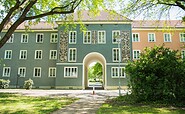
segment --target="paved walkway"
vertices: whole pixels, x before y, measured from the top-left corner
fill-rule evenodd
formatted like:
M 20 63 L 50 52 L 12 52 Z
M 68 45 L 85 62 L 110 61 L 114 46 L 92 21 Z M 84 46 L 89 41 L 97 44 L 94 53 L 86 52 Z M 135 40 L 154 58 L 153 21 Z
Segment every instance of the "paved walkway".
M 105 101 L 107 99 L 112 98 L 118 96 L 118 90 L 95 90 L 95 94 L 94 95 L 92 90 L 38 90 L 32 89 L 34 90 L 15 89 L 0 89 L 0 92 L 18 93 L 20 93 L 24 95 L 31 96 L 62 96 L 80 98 L 80 99 L 70 105 L 66 107 L 56 111 L 51 114 L 95 114 L 96 112 L 99 108 Z M 125 93 L 126 95 L 126 91 L 125 91 L 120 92 L 124 95 Z

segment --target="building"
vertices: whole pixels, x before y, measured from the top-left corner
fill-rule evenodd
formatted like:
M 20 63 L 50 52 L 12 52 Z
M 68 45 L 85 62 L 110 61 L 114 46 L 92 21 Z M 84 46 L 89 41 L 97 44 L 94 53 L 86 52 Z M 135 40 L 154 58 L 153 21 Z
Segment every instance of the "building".
M 20 25 L 6 44 L 1 48 L 0 52 L 0 56 L 3 60 L 0 67 L 0 71 L 2 75 L 0 78 L 7 79 L 11 80 L 10 87 L 17 87 L 15 86 L 23 87 L 24 81 L 30 78 L 34 81 L 34 88 L 46 88 L 69 89 L 84 89 L 88 87 L 88 67 L 92 62 L 97 61 L 102 65 L 103 69 L 103 89 L 113 89 L 118 88 L 119 78 L 121 83 L 122 88 L 126 88 L 127 84 L 127 79 L 124 70 L 126 64 L 128 60 L 132 58 L 132 43 L 131 39 L 132 35 L 132 29 L 131 25 L 132 21 L 122 16 L 117 14 L 112 16 L 112 13 L 108 12 L 100 12 L 100 15 L 94 18 L 90 18 L 86 10 L 80 16 L 81 20 L 84 24 L 87 29 L 82 32 L 80 23 L 82 23 L 78 21 L 78 16 L 74 14 L 74 23 L 68 24 L 69 29 L 65 32 L 64 21 L 57 22 L 57 24 L 51 25 L 44 22 L 41 22 L 36 25 L 32 25 L 29 30 L 25 31 L 26 24 L 24 23 Z M 124 39 L 120 43 L 119 44 L 117 38 L 118 36 Z M 6 31 L 6 27 L 1 34 L 2 36 Z M 76 24 L 76 27 L 74 28 L 73 24 Z

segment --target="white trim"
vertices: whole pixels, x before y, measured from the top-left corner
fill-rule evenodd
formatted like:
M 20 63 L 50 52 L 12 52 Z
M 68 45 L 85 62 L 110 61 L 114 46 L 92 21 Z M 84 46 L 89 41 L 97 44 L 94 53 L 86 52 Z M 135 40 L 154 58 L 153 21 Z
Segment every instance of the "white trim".
M 19 73 L 20 77 L 25 77 L 26 76 L 26 67 L 19 67 L 18 70 L 18 75 Z M 24 69 L 25 71 L 25 73 L 22 75 L 20 75 L 21 73 L 20 74 L 20 69 Z
M 50 34 L 50 43 L 54 44 L 53 43 L 57 43 L 58 42 L 58 33 L 52 33 Z M 55 42 L 52 42 L 53 41 L 53 37 L 52 37 L 54 35 L 54 40 L 56 40 Z M 55 36 L 57 36 L 55 37 Z M 57 38 L 56 37 L 57 37 Z
M 34 77 L 41 77 L 41 73 L 42 71 L 41 67 L 34 67 L 33 76 Z M 40 71 L 40 75 L 39 76 L 35 76 L 35 69 L 39 69 Z
M 121 58 L 120 55 L 121 57 L 120 52 L 120 48 L 112 48 L 112 61 L 114 62 L 118 62 L 122 59 Z M 115 58 L 117 59 L 118 57 L 118 60 L 114 60 L 114 50 L 116 50 L 116 55 L 117 55 L 119 56 Z M 117 52 L 118 49 L 118 54 Z
M 113 39 L 114 32 L 118 32 L 120 36 L 121 31 L 120 33 L 120 30 L 112 30 L 112 43 L 114 44 L 118 44 L 117 39 L 114 43 L 114 37 Z
M 57 54 L 57 50 L 50 50 L 49 59 L 52 60 L 57 60 Z M 56 53 L 56 55 L 52 58 L 51 59 L 51 54 L 52 52 Z
M 42 43 L 44 42 L 44 33 L 36 33 L 36 43 Z M 39 39 L 39 42 L 37 42 L 38 36 L 39 35 L 43 36 L 42 37 L 42 38 L 41 42 Z
M 185 37 L 184 39 L 183 37 L 184 40 L 182 41 L 181 38 L 181 34 L 184 34 L 185 36 L 185 32 L 181 32 L 180 34 L 179 32 L 179 36 L 180 42 L 181 42 L 185 42 Z
M 128 22 L 119 20 L 107 21 L 109 20 L 105 21 L 101 21 L 99 20 L 97 21 L 85 21 L 79 22 L 75 21 L 71 23 L 74 24 L 82 24 L 80 23 L 87 24 L 132 24 L 132 22 Z M 63 24 L 66 23 L 70 24 L 71 22 L 70 21 L 62 22 L 60 21 L 59 23 L 59 21 L 55 23 L 59 24 Z
M 69 44 L 76 44 L 77 42 L 77 31 L 69 31 L 69 37 L 68 39 L 69 41 L 68 40 Z M 72 37 L 72 39 L 73 41 L 75 37 L 75 42 L 71 42 L 70 39 L 71 41 L 70 37 L 71 39 L 71 33 L 75 34 L 74 33 L 76 34 L 74 35 L 76 36 Z
M 4 55 L 4 59 L 12 59 L 12 54 L 13 56 L 12 51 L 13 50 L 5 50 Z M 7 52 L 11 54 L 10 55 L 9 54 L 10 58 L 6 58 L 7 54 Z
M 21 43 L 28 43 L 29 35 L 30 34 L 21 34 Z M 27 42 L 22 42 L 25 40 L 23 38 L 23 36 L 27 36 L 25 37 L 24 38 L 27 38 L 27 41 L 26 39 Z
M 14 39 L 14 34 L 12 34 L 9 39 L 8 39 L 6 43 L 13 43 Z
M 106 44 L 106 31 L 104 30 L 100 30 L 98 31 L 98 35 L 97 35 L 98 37 L 97 42 L 98 40 L 98 44 Z M 102 33 L 100 34 L 104 33 L 104 42 L 100 42 L 99 39 L 99 33 Z M 101 40 L 103 41 L 102 38 Z
M 132 42 L 140 42 L 140 33 L 136 32 L 132 32 Z M 134 41 L 133 35 L 136 34 L 138 35 L 138 41 Z
M 77 58 L 77 48 L 69 48 L 68 51 L 68 62 L 76 62 Z M 75 57 L 73 57 L 73 52 L 72 54 L 72 58 L 75 58 L 75 60 L 70 60 L 70 50 L 73 50 L 71 51 L 75 50 Z
M 132 54 L 133 52 L 133 59 L 136 60 L 140 58 L 138 58 L 140 55 L 141 51 L 139 50 L 133 50 Z M 134 51 L 137 51 L 135 52 L 139 51 L 139 55 L 137 55 L 137 58 L 134 58 Z
M 84 31 L 83 34 L 83 44 L 91 44 L 92 39 L 92 35 L 91 31 L 87 30 L 89 31 Z M 90 42 L 89 42 L 85 42 L 85 36 L 88 36 L 88 34 L 86 33 L 90 32 Z M 86 40 L 88 41 L 88 39 Z
M 111 77 L 114 78 L 119 78 L 120 73 L 119 72 L 120 71 L 119 68 L 124 69 L 124 76 L 120 76 L 120 78 L 126 78 L 125 67 L 111 67 Z M 119 76 L 112 76 L 112 72 L 113 74 L 112 69 L 114 68 L 118 70 L 118 75 Z M 122 71 L 122 73 L 123 73 L 123 72 Z
M 172 40 L 171 33 L 163 33 L 163 36 L 164 42 L 172 42 Z M 165 41 L 165 34 L 169 35 L 167 34 L 169 34 L 170 41 Z
M 24 60 L 28 59 L 27 58 L 27 50 L 20 50 L 19 57 L 19 59 Z M 25 58 L 21 58 L 22 54 L 22 52 L 26 52 Z
M 64 78 L 78 78 L 78 67 L 64 67 Z M 72 75 L 70 74 L 74 72 L 69 72 L 69 76 L 66 76 L 66 69 L 76 69 L 75 75 L 74 76 L 70 76 Z
M 148 33 L 148 42 L 156 42 L 156 38 L 155 33 L 150 32 L 152 33 Z M 154 41 L 149 41 L 149 34 L 153 34 L 154 36 Z
M 42 60 L 42 56 L 43 50 L 35 50 L 35 58 L 34 59 L 38 60 Z M 37 56 L 36 52 L 39 51 L 41 52 L 41 58 L 36 58 L 36 54 Z
M 2 77 L 10 77 L 11 73 L 11 67 L 3 67 L 3 72 Z M 9 69 L 9 71 L 8 75 L 5 75 L 5 69 Z
M 57 77 L 56 76 L 56 69 L 57 71 L 56 67 L 50 67 L 49 66 L 48 77 L 53 78 Z M 50 76 L 50 70 L 52 70 L 52 75 L 53 73 L 53 69 L 55 71 L 54 74 L 54 76 Z

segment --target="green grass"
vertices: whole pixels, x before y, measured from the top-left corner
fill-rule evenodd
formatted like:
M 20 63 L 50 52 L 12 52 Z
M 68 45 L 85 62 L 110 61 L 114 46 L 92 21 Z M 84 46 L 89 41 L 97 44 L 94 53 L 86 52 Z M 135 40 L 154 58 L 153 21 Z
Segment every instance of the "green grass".
M 58 96 L 52 97 L 48 97 L 50 96 L 44 97 L 34 97 L 24 96 L 19 94 L 1 93 L 0 94 L 0 114 L 48 114 L 58 109 L 60 109 L 65 106 L 70 104 L 76 100 L 71 98 L 57 97 Z
M 98 109 L 97 114 L 158 114 L 156 113 L 163 114 L 185 114 L 185 108 L 181 107 L 176 107 L 169 104 L 161 103 L 154 103 L 156 102 L 150 103 L 137 103 L 131 100 L 130 98 L 128 101 L 124 95 L 123 97 L 117 98 L 111 100 L 107 100 L 105 104 L 103 104 L 99 110 Z

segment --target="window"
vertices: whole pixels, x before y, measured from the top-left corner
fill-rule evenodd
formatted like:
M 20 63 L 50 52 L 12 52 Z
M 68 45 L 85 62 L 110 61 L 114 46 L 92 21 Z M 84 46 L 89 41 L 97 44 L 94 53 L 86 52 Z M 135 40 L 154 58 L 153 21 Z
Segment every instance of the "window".
M 18 73 L 20 76 L 21 77 L 25 77 L 26 73 L 26 67 L 19 67 L 18 72 Z
M 58 41 L 58 34 L 56 33 L 51 33 L 50 39 L 50 43 L 57 43 Z
M 83 43 L 86 44 L 91 44 L 91 31 L 85 31 L 83 34 Z
M 76 60 L 77 51 L 76 48 L 69 48 L 69 52 L 68 59 L 69 62 L 75 62 Z
M 49 77 L 56 77 L 56 67 L 50 67 L 49 70 Z
M 28 43 L 28 34 L 22 34 L 21 37 L 21 43 Z
M 10 67 L 3 67 L 3 77 L 10 77 L 10 73 L 11 69 Z
M 116 31 L 112 31 L 112 41 L 113 43 L 117 43 L 117 38 L 120 34 L 120 31 L 118 30 L 114 30 Z
M 57 50 L 50 50 L 50 55 L 49 59 L 53 59 L 56 60 L 57 58 Z
M 180 33 L 180 42 L 185 42 L 185 33 Z
M 132 36 L 132 41 L 135 42 L 139 42 L 140 40 L 139 33 L 133 33 Z
M 69 43 L 71 44 L 75 44 L 76 43 L 77 35 L 76 31 L 70 31 L 69 34 Z
M 35 50 L 35 59 L 42 59 L 42 50 Z
M 64 67 L 64 77 L 77 77 L 78 71 L 77 67 Z
M 155 42 L 156 41 L 155 36 L 155 34 L 153 33 L 149 33 L 148 36 L 148 42 Z
M 7 43 L 13 43 L 14 38 L 14 34 L 12 34 L 8 40 Z
M 164 42 L 171 42 L 171 34 L 169 33 L 164 33 Z
M 37 33 L 36 36 L 36 43 L 43 43 L 44 35 L 43 33 Z
M 185 50 L 183 50 L 182 49 L 181 54 L 182 59 L 185 59 Z
M 120 75 L 121 78 L 125 78 L 126 74 L 125 76 L 125 67 L 119 67 L 121 68 L 117 67 L 112 67 L 111 70 L 111 74 L 112 78 L 118 78 Z M 119 71 L 119 69 L 120 69 L 120 70 Z
M 133 50 L 133 59 L 139 59 L 140 54 L 140 50 Z
M 20 59 L 27 59 L 27 50 L 20 50 L 19 60 Z
M 34 70 L 34 74 L 33 72 L 34 75 L 32 76 L 37 77 L 41 77 L 41 67 L 35 67 Z
M 4 59 L 11 59 L 12 57 L 12 50 L 5 50 Z
M 113 58 L 113 62 L 119 62 L 120 54 L 120 49 L 118 48 L 113 48 L 112 51 Z
M 102 44 L 105 43 L 106 43 L 106 36 L 105 31 L 98 31 L 98 43 Z

